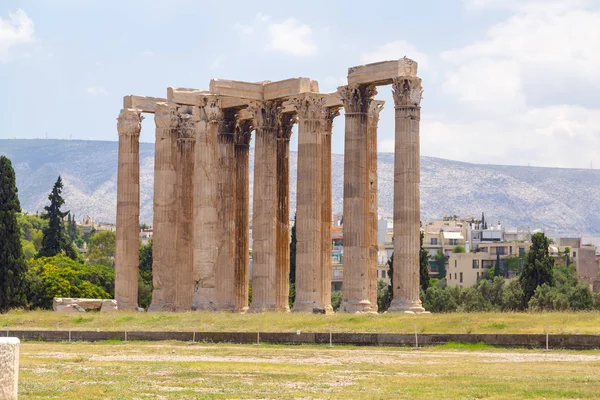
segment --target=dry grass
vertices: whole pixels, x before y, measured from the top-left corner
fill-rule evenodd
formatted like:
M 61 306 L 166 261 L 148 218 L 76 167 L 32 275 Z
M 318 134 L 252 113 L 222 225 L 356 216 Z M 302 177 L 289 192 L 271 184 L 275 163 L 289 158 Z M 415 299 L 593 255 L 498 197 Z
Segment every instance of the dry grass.
M 217 398 L 268 399 L 422 399 L 520 399 L 597 398 L 600 391 L 600 351 L 575 352 L 569 351 L 543 353 L 539 351 L 492 349 L 475 347 L 471 350 L 458 350 L 453 345 L 415 350 L 393 348 L 335 347 L 330 349 L 323 346 L 217 345 L 190 344 L 173 342 L 94 343 L 29 343 L 21 344 L 20 398 L 91 399 L 142 399 L 147 398 L 170 399 L 213 399 Z
M 225 331 L 254 332 L 260 327 L 260 331 L 287 332 L 328 332 L 330 322 L 334 332 L 362 332 L 413 333 L 416 322 L 418 331 L 425 333 L 544 333 L 546 324 L 548 324 L 550 333 L 575 334 L 600 334 L 600 312 L 515 313 L 457 313 L 424 315 L 392 314 L 368 315 L 338 313 L 333 315 L 320 315 L 293 313 L 285 314 L 278 313 L 245 314 L 187 312 L 181 313 L 141 313 L 137 312 L 64 314 L 47 311 L 12 311 L 0 316 L 0 330 L 78 330 L 159 331 Z

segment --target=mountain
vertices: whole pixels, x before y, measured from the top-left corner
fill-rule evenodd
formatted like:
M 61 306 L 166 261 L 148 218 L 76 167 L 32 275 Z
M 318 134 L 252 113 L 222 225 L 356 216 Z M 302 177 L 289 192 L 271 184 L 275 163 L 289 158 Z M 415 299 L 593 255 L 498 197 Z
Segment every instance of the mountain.
M 531 229 L 539 228 L 566 234 L 600 233 L 600 170 L 591 170 L 474 164 L 422 156 L 421 192 L 422 216 L 425 221 L 449 215 L 479 216 L 483 210 L 492 222 L 498 220 L 508 227 Z M 0 140 L 0 154 L 8 156 L 15 167 L 22 208 L 31 212 L 42 210 L 47 201 L 47 196 L 58 175 L 62 176 L 65 185 L 64 194 L 66 205 L 78 218 L 88 215 L 100 221 L 114 222 L 116 211 L 117 142 L 50 140 Z M 141 222 L 152 223 L 153 171 L 154 144 L 140 143 Z M 393 153 L 380 153 L 378 157 L 379 179 L 379 214 L 391 217 L 393 208 Z M 332 162 L 333 178 L 333 211 L 342 214 L 343 194 L 343 156 L 334 154 Z M 291 188 L 291 216 L 295 209 L 297 162 L 297 153 L 290 154 Z M 251 187 L 253 158 L 251 153 Z

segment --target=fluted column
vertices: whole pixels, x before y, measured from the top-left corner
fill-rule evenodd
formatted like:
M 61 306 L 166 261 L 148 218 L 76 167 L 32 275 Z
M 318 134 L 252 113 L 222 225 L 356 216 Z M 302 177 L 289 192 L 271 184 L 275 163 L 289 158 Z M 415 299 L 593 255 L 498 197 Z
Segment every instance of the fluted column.
M 296 230 L 297 234 L 296 261 L 295 299 L 293 310 L 298 312 L 311 311 L 316 307 L 320 307 L 321 299 L 321 245 L 322 241 L 321 232 L 322 219 L 321 215 L 322 207 L 322 146 L 325 127 L 325 102 L 322 96 L 315 94 L 306 94 L 291 101 L 298 113 L 298 165 Z
M 367 134 L 368 112 L 371 101 L 376 92 L 374 87 L 363 85 L 349 85 L 338 88 L 345 110 L 345 143 L 344 166 L 344 204 L 343 208 L 344 222 L 343 228 L 344 246 L 344 258 L 343 262 L 344 270 L 342 302 L 340 309 L 346 312 L 374 312 L 372 304 L 369 298 L 368 264 L 369 244 L 368 239 L 365 234 L 368 223 L 368 145 Z
M 120 113 L 117 126 L 119 137 L 117 198 L 116 238 L 115 261 L 115 296 L 120 310 L 128 310 L 137 309 L 138 301 L 139 234 L 140 191 L 139 184 L 139 139 L 142 118 L 139 112 L 133 109 L 123 109 Z
M 419 135 L 420 113 L 420 103 L 422 95 L 421 79 L 416 77 L 401 77 L 395 78 L 392 85 L 395 108 L 395 150 L 394 173 L 394 275 L 393 300 L 388 311 L 407 311 L 420 312 L 424 311 L 420 298 L 420 270 L 419 266 L 420 234 L 420 140 Z
M 270 310 L 276 310 L 276 273 L 277 211 L 277 178 L 276 174 L 277 158 L 277 134 L 282 112 L 282 101 L 266 101 L 264 102 L 254 102 L 249 108 L 253 113 L 256 130 L 254 179 L 253 206 L 253 241 L 252 302 L 249 308 L 249 312 L 260 312 Z
M 289 290 L 290 256 L 289 202 L 289 184 L 290 180 L 289 169 L 289 147 L 291 132 L 295 119 L 293 115 L 288 114 L 284 114 L 279 127 L 277 139 L 277 230 L 276 269 L 276 307 L 278 311 L 289 312 Z
M 193 271 L 193 185 L 195 150 L 195 135 L 196 127 L 199 117 L 199 108 L 188 109 L 178 114 L 178 121 L 176 139 L 176 174 L 177 216 L 176 243 L 175 290 L 176 294 L 175 311 L 190 311 L 192 304 L 192 299 L 194 290 Z
M 153 212 L 153 284 L 152 301 L 149 311 L 174 311 L 176 301 L 176 277 L 175 270 L 177 263 L 176 239 L 177 225 L 177 189 L 176 182 L 177 178 L 176 165 L 177 161 L 175 151 L 178 121 L 176 106 L 165 103 L 158 103 L 155 114 L 156 133 L 155 142 L 154 183 Z
M 367 128 L 367 137 L 368 147 L 367 152 L 368 162 L 368 191 L 369 197 L 368 208 L 368 223 L 366 227 L 369 246 L 368 268 L 369 296 L 374 312 L 378 310 L 377 299 L 377 286 L 378 280 L 377 276 L 378 262 L 378 184 L 377 157 L 377 127 L 379 119 L 379 114 L 383 107 L 384 101 L 378 100 L 373 100 L 370 105 L 369 110 Z
M 218 122 L 222 119 L 219 99 L 215 96 L 206 96 L 200 108 L 200 120 L 197 124 L 196 131 L 196 151 L 194 173 L 194 290 L 192 308 L 198 310 L 213 310 L 216 306 L 216 263 L 218 251 L 218 223 L 217 190 L 218 175 L 217 164 L 217 148 Z
M 234 199 L 236 191 L 235 187 L 236 183 L 234 165 L 234 141 L 235 115 L 236 109 L 226 109 L 223 113 L 223 119 L 219 122 L 217 168 L 218 168 L 217 179 L 218 238 L 218 250 L 216 270 L 216 309 L 222 311 L 233 311 L 235 307 L 235 244 L 235 224 L 234 220 L 235 216 Z
M 251 121 L 239 121 L 236 127 L 234 143 L 235 181 L 235 200 L 234 204 L 235 210 L 235 265 L 234 278 L 235 298 L 234 311 L 239 312 L 246 312 L 248 308 L 249 270 L 249 147 L 251 136 Z
M 328 108 L 326 115 L 322 142 L 321 171 L 322 180 L 321 197 L 321 216 L 322 220 L 321 227 L 321 271 L 320 308 L 324 309 L 327 313 L 334 312 L 331 303 L 332 260 L 332 162 L 331 143 L 332 137 L 333 119 L 339 115 L 339 108 Z

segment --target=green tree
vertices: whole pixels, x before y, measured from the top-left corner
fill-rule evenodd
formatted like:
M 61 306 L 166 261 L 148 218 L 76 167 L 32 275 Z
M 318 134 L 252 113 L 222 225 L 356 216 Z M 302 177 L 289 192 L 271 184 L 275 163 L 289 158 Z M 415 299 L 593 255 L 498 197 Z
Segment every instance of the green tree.
M 69 212 L 63 212 L 59 209 L 64 205 L 64 200 L 61 195 L 63 187 L 61 176 L 59 176 L 51 192 L 48 197 L 50 201 L 50 205 L 44 207 L 46 212 L 41 216 L 48 221 L 48 226 L 44 229 L 43 234 L 42 245 L 38 253 L 37 257 L 52 257 L 59 254 L 65 254 L 74 260 L 78 258 L 77 252 L 73 247 L 66 232 L 64 224 L 64 218 Z
M 140 243 L 139 260 L 139 274 L 138 297 L 138 303 L 140 307 L 146 309 L 150 306 L 152 298 L 153 283 L 152 266 L 153 261 L 152 254 L 152 242 L 151 240 L 145 245 Z
M 439 252 L 434 256 L 433 257 L 434 263 L 437 267 L 438 273 L 438 277 L 441 281 L 441 279 L 446 279 L 446 266 L 448 259 L 448 257 L 444 255 L 445 254 L 441 251 L 437 251 Z
M 116 236 L 114 232 L 110 231 L 100 231 L 91 237 L 88 248 L 87 256 L 89 264 L 100 264 L 110 266 L 114 266 Z
M 334 311 L 337 311 L 339 308 L 341 304 L 342 298 L 342 292 L 340 291 L 336 291 L 338 292 L 332 292 L 331 297 L 331 304 Z
M 460 245 L 456 245 L 458 246 L 454 246 L 452 250 L 453 253 L 465 253 L 466 251 L 465 247 Z
M 423 246 L 424 232 L 420 231 L 420 286 L 421 290 L 426 291 L 429 286 L 430 279 L 429 268 L 429 254 Z
M 389 307 L 391 303 L 392 297 L 390 290 L 391 288 L 384 280 L 380 279 L 377 284 L 377 300 L 378 312 L 381 313 L 385 312 Z
M 519 277 L 519 281 L 523 290 L 525 304 L 528 304 L 530 300 L 533 296 L 538 286 L 545 284 L 552 286 L 554 285 L 554 278 L 553 273 L 554 259 L 549 255 L 548 248 L 550 244 L 549 240 L 544 233 L 539 232 L 531 236 L 532 244 L 522 271 Z
M 499 276 L 504 276 L 503 271 L 501 266 L 500 255 L 497 251 L 496 258 L 496 262 L 494 267 L 494 271 L 493 275 L 494 277 Z
M 21 242 L 21 231 L 18 221 L 18 214 L 21 210 L 17 192 L 15 173 L 10 160 L 4 156 L 0 156 L 0 163 L 0 313 L 15 307 L 23 306 L 26 300 L 25 293 L 25 277 L 27 270 Z
M 295 284 L 296 272 L 296 249 L 297 245 L 296 222 L 296 213 L 294 216 L 294 221 L 293 225 L 291 229 L 290 254 L 290 267 L 289 280 L 290 284 Z

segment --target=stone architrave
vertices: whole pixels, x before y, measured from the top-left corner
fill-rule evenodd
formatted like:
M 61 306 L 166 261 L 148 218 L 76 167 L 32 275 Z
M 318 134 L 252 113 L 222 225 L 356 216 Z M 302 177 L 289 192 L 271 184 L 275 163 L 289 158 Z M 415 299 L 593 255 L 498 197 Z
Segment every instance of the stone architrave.
M 171 311 L 175 310 L 176 294 L 176 277 L 175 270 L 176 266 L 177 198 L 177 180 L 175 148 L 178 122 L 176 105 L 159 102 L 156 107 L 155 120 L 156 128 L 154 174 L 153 249 L 153 262 L 152 266 L 153 278 L 153 284 L 152 301 L 148 311 Z
M 235 186 L 235 260 L 234 283 L 235 297 L 234 312 L 246 312 L 248 308 L 249 282 L 249 231 L 250 227 L 249 200 L 249 150 L 251 137 L 252 121 L 248 120 L 238 121 L 235 131 L 234 140 Z
M 378 100 L 373 100 L 370 105 L 369 109 L 367 133 L 368 149 L 368 191 L 369 196 L 368 205 L 368 223 L 366 227 L 369 246 L 368 268 L 369 296 L 374 312 L 378 310 L 377 299 L 377 287 L 378 279 L 377 275 L 378 265 L 378 182 L 377 159 L 377 127 L 379 119 L 379 114 L 383 108 L 384 101 Z
M 274 100 L 275 101 L 252 102 L 249 107 L 253 114 L 256 131 L 253 204 L 253 239 L 252 302 L 249 308 L 249 312 L 276 311 L 276 280 L 277 204 L 277 176 L 275 168 L 277 164 L 277 135 L 282 113 L 282 101 Z
M 193 278 L 193 196 L 196 125 L 199 119 L 199 108 L 195 107 L 183 106 L 177 114 L 176 147 L 175 159 L 176 163 L 176 195 L 177 213 L 176 231 L 175 302 L 175 311 L 187 311 L 191 309 L 194 289 Z
M 392 85 L 395 108 L 395 151 L 394 174 L 394 252 L 393 299 L 388 312 L 401 312 L 405 311 L 424 312 L 420 298 L 420 264 L 419 260 L 420 242 L 420 141 L 419 133 L 420 117 L 420 105 L 422 94 L 421 78 L 409 76 L 395 78 Z
M 220 120 L 217 140 L 217 198 L 218 220 L 218 248 L 216 270 L 216 309 L 220 311 L 233 311 L 235 307 L 235 228 L 235 195 L 236 191 L 234 147 L 235 113 L 236 109 L 225 109 Z
M 192 308 L 196 310 L 214 310 L 216 306 L 216 263 L 218 252 L 219 233 L 218 224 L 218 209 L 217 202 L 218 190 L 217 149 L 219 121 L 223 118 L 218 97 L 209 95 L 202 98 L 200 109 L 200 120 L 197 125 L 196 134 L 196 155 L 194 171 L 194 289 Z
M 333 122 L 334 118 L 339 116 L 339 107 L 332 107 L 327 109 L 322 146 L 322 160 L 321 171 L 322 177 L 321 200 L 321 216 L 322 220 L 321 229 L 321 276 L 320 281 L 321 285 L 320 292 L 320 308 L 324 309 L 326 313 L 334 312 L 331 303 L 332 260 L 332 155 L 331 146 Z
M 139 112 L 134 109 L 122 109 L 118 118 L 117 128 L 119 135 L 118 169 L 117 188 L 116 248 L 115 253 L 115 298 L 122 310 L 137 310 L 139 254 L 139 224 L 140 202 L 139 138 L 142 118 Z
M 344 203 L 343 207 L 344 221 L 343 231 L 344 239 L 344 276 L 342 302 L 340 307 L 340 311 L 351 312 L 374 312 L 373 306 L 369 298 L 369 277 L 368 264 L 369 244 L 366 229 L 368 222 L 368 144 L 367 135 L 368 113 L 372 99 L 376 92 L 374 86 L 364 85 L 350 85 L 337 88 L 345 109 L 345 146 L 344 169 Z
M 296 250 L 296 273 L 295 288 L 296 294 L 293 311 L 300 312 L 312 312 L 313 308 L 321 307 L 322 251 L 322 215 L 322 150 L 325 127 L 326 108 L 324 99 L 320 94 L 303 94 L 291 101 L 297 112 L 298 118 L 298 160 L 297 201 L 296 230 L 298 239 Z
M 18 383 L 19 361 L 19 355 L 20 339 L 13 337 L 0 337 L 0 400 L 17 400 L 18 396 Z
M 289 312 L 289 285 L 290 263 L 289 192 L 290 173 L 289 172 L 289 146 L 292 128 L 295 122 L 295 116 L 291 114 L 283 114 L 279 127 L 277 139 L 277 163 L 276 167 L 277 175 L 277 239 L 276 262 L 276 307 L 278 311 Z

